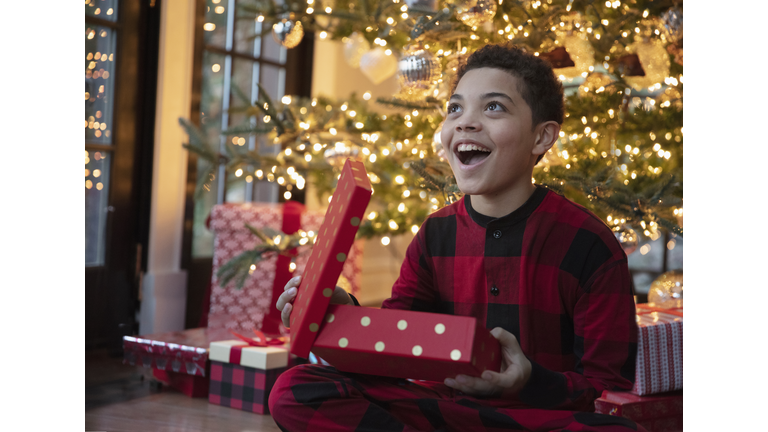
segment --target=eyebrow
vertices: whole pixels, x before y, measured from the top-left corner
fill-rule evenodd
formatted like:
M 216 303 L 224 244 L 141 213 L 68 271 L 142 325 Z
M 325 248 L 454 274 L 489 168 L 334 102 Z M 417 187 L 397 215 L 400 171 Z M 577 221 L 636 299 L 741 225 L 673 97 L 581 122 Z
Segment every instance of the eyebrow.
M 499 92 L 491 92 L 480 95 L 480 99 L 485 100 L 483 99 L 498 98 L 503 98 L 507 100 L 514 105 L 515 104 L 511 97 L 503 93 Z M 450 99 L 464 100 L 463 96 L 459 94 L 453 94 Z

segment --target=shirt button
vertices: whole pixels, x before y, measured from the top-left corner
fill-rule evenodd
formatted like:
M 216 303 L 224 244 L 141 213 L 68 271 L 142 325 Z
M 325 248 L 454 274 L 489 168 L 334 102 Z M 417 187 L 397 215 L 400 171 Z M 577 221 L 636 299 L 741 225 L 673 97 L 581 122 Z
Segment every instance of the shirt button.
M 499 294 L 499 290 L 495 285 L 491 287 L 491 294 L 495 296 L 498 296 Z
M 498 239 L 501 238 L 502 234 L 502 231 L 500 230 L 495 230 L 493 233 L 494 238 Z

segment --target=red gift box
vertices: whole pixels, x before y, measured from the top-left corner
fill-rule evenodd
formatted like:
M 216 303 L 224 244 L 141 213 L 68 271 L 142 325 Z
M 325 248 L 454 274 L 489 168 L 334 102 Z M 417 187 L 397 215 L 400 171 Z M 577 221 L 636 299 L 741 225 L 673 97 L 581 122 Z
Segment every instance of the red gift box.
M 641 395 L 647 395 L 683 389 L 683 313 L 682 308 L 665 309 L 658 308 L 652 303 L 647 304 L 637 304 L 637 321 L 639 329 L 635 384 L 631 392 Z
M 500 371 L 500 344 L 481 323 L 472 317 L 448 315 L 423 312 L 331 305 L 311 351 L 341 371 L 404 378 L 438 381 L 461 374 L 479 377 L 484 370 Z
M 302 279 L 297 295 L 294 301 L 290 319 L 291 335 L 291 353 L 306 358 L 309 353 L 321 324 L 343 266 L 351 247 L 372 193 L 372 189 L 363 164 L 348 159 L 344 165 L 322 226 L 320 228 L 306 268 L 306 274 Z
M 214 241 L 213 272 L 208 319 L 208 328 L 225 328 L 245 332 L 256 329 L 275 334 L 279 333 L 280 313 L 275 307 L 276 297 L 282 292 L 287 281 L 295 274 L 302 274 L 309 257 L 310 245 L 300 246 L 296 251 L 294 274 L 289 270 L 290 258 L 285 256 L 272 256 L 259 262 L 254 271 L 246 280 L 242 289 L 237 289 L 234 281 L 221 288 L 217 275 L 219 268 L 242 252 L 253 249 L 261 241 L 247 229 L 246 224 L 259 229 L 269 228 L 291 234 L 300 228 L 306 231 L 318 232 L 326 215 L 322 212 L 306 210 L 303 205 L 295 202 L 288 202 L 284 204 L 260 203 L 230 203 L 212 206 L 209 228 L 215 233 Z M 350 249 L 341 274 L 349 281 L 351 292 L 356 295 L 360 288 L 360 274 L 362 266 L 362 241 L 357 241 Z
M 219 340 L 231 337 L 229 333 L 221 329 L 196 328 L 183 331 L 161 333 L 143 336 L 124 336 L 123 341 L 124 363 L 143 366 L 147 368 L 153 368 L 153 375 L 160 381 L 178 390 L 191 397 L 206 397 L 208 393 L 208 378 L 209 360 L 208 347 L 213 340 Z
M 595 400 L 595 412 L 598 413 L 620 416 L 636 421 L 682 416 L 683 412 L 683 394 L 682 390 L 649 396 L 641 396 L 625 391 L 606 391 L 602 393 L 601 397 Z
M 210 403 L 262 414 L 269 414 L 268 402 L 269 394 L 275 382 L 279 375 L 297 363 L 295 358 L 289 354 L 287 345 L 252 346 L 240 340 L 226 340 L 211 343 L 210 348 L 211 370 L 211 379 L 208 397 Z
M 385 310 L 347 306 L 328 306 L 340 265 L 353 239 L 370 198 L 371 190 L 363 164 L 348 160 L 342 170 L 336 190 L 295 300 L 291 315 L 292 353 L 304 357 L 308 355 L 311 347 L 314 354 L 343 371 L 406 378 L 441 381 L 447 377 L 454 377 L 459 373 L 478 376 L 486 369 L 498 371 L 500 367 L 500 347 L 498 341 L 472 317 L 467 317 L 398 310 Z

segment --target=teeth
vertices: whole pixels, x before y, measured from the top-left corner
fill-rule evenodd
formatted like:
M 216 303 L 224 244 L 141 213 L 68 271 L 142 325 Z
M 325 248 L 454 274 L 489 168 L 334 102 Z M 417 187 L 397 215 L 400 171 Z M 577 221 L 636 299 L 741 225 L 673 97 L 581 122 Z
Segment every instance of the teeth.
M 468 151 L 475 151 L 492 152 L 488 149 L 472 144 L 460 144 L 457 149 L 459 152 Z

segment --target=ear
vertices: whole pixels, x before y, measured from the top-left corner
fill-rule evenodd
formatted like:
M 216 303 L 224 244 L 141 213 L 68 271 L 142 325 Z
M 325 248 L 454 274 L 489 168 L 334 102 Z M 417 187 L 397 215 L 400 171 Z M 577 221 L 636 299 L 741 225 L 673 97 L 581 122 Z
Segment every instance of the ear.
M 548 121 L 538 124 L 536 127 L 534 144 L 532 150 L 532 154 L 538 156 L 547 152 L 554 144 L 559 136 L 560 126 L 556 121 Z

